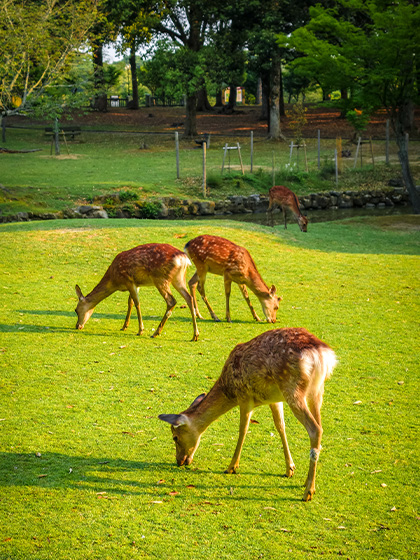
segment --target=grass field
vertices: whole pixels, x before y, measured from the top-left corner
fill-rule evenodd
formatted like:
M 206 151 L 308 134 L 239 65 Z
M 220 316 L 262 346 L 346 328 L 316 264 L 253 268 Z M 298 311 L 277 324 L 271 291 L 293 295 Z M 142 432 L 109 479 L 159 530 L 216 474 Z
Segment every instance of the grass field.
M 313 224 L 306 235 L 294 224 L 285 229 L 221 222 L 155 222 L 143 220 L 61 221 L 0 225 L 0 544 L 0 560 L 168 559 L 173 560 L 323 558 L 403 560 L 419 556 L 418 438 L 419 434 L 419 219 L 407 216 Z M 199 342 L 190 342 L 192 327 L 188 309 L 179 302 L 161 337 L 149 338 L 164 312 L 165 304 L 154 288 L 139 290 L 146 332 L 137 338 L 135 319 L 126 332 L 120 331 L 126 311 L 126 295 L 119 292 L 101 303 L 83 331 L 75 331 L 76 282 L 85 293 L 94 288 L 116 253 L 145 242 L 168 242 L 182 249 L 186 241 L 203 232 L 221 235 L 248 247 L 266 283 L 275 284 L 282 297 L 276 327 L 302 326 L 332 345 L 340 362 L 326 386 L 323 410 L 324 433 L 314 502 L 301 503 L 309 456 L 309 437 L 287 408 L 285 412 L 289 441 L 297 470 L 293 479 L 283 478 L 284 464 L 281 443 L 267 407 L 257 409 L 245 444 L 238 476 L 223 474 L 235 447 L 239 422 L 239 409 L 232 410 L 207 429 L 191 467 L 177 468 L 169 427 L 157 418 L 158 414 L 183 411 L 197 395 L 213 386 L 232 347 L 274 327 L 255 323 L 236 285 L 232 289 L 232 324 L 211 322 L 202 303 Z M 224 298 L 222 278 L 209 276 L 205 289 L 216 312 L 223 318 Z
M 4 216 L 22 211 L 43 212 L 59 211 L 93 199 L 97 196 L 110 194 L 120 190 L 128 190 L 136 194 L 140 200 L 165 196 L 195 199 L 203 199 L 203 153 L 192 140 L 180 139 L 180 178 L 177 177 L 174 134 L 167 135 L 122 133 L 118 131 L 95 133 L 84 130 L 78 140 L 68 143 L 68 152 L 62 141 L 60 156 L 50 155 L 50 140 L 45 138 L 43 129 L 33 130 L 12 129 L 7 131 L 7 148 L 13 150 L 42 149 L 31 153 L 1 153 L 0 211 Z M 306 139 L 308 167 L 307 173 L 302 149 L 291 158 L 289 143 L 272 143 L 260 137 L 255 137 L 253 149 L 253 173 L 251 173 L 251 152 L 250 137 L 225 137 L 213 135 L 207 154 L 207 183 L 211 200 L 218 200 L 234 195 L 266 194 L 272 185 L 272 172 L 274 167 L 277 183 L 286 185 L 299 195 L 332 190 L 353 190 L 381 188 L 387 185 L 390 178 L 398 177 L 401 173 L 394 142 L 391 146 L 391 166 L 385 166 L 385 142 L 374 143 L 375 167 L 373 171 L 369 145 L 364 147 L 363 171 L 358 167 L 353 171 L 355 147 L 343 144 L 343 148 L 351 148 L 353 158 L 342 158 L 343 171 L 336 185 L 334 162 L 335 140 L 321 139 L 321 172 L 318 172 L 317 139 Z M 414 178 L 419 176 L 419 142 L 411 141 L 410 156 Z M 245 178 L 242 177 L 237 150 L 228 151 L 222 179 L 223 145 L 235 146 L 240 141 Z

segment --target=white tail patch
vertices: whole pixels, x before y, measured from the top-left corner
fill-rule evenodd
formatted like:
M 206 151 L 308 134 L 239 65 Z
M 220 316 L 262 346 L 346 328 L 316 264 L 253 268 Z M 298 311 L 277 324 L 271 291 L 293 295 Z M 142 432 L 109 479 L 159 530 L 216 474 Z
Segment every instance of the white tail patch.
M 337 363 L 336 356 L 332 348 L 322 347 L 304 350 L 301 357 L 301 366 L 303 371 L 310 379 L 309 393 L 317 394 L 324 383 L 331 375 Z

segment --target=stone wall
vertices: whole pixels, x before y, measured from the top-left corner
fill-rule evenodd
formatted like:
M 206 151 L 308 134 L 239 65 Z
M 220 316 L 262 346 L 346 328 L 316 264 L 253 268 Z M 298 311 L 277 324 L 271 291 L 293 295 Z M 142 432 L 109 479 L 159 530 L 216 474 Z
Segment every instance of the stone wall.
M 81 218 L 138 218 L 177 219 L 185 217 L 224 215 L 266 212 L 268 207 L 268 197 L 263 195 L 255 194 L 250 196 L 235 195 L 219 201 L 184 199 L 166 197 L 150 202 L 133 202 L 129 204 L 119 204 L 117 195 L 115 195 L 115 205 L 101 205 L 99 198 L 96 205 L 84 205 L 54 213 L 44 213 L 20 212 L 12 216 L 0 216 L 0 222 Z M 408 205 L 410 200 L 404 187 L 391 187 L 378 190 L 354 191 L 332 191 L 307 195 L 299 198 L 302 210 L 319 209 L 355 208 L 382 208 L 399 205 Z M 107 194 L 106 201 L 110 198 Z

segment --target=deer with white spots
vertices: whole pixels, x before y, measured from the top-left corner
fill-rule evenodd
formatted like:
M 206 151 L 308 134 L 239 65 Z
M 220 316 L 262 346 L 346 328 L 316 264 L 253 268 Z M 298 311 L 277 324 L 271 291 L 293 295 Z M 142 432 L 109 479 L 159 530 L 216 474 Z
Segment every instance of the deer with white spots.
M 198 318 L 203 319 L 198 309 L 196 294 L 197 288 L 211 315 L 215 321 L 219 321 L 206 296 L 205 287 L 206 275 L 210 273 L 223 276 L 224 281 L 226 304 L 226 321 L 231 322 L 230 308 L 229 304 L 232 282 L 237 283 L 246 301 L 255 320 L 261 321 L 254 309 L 249 298 L 247 287 L 256 295 L 261 304 L 266 320 L 271 323 L 276 323 L 276 314 L 282 297 L 277 297 L 275 285 L 268 287 L 262 278 L 248 250 L 224 238 L 211 235 L 201 235 L 191 240 L 185 245 L 184 250 L 196 267 L 196 272 L 189 281 L 189 285 L 195 311 Z
M 286 210 L 290 210 L 295 216 L 298 222 L 298 224 L 302 232 L 307 232 L 308 219 L 301 213 L 300 208 L 299 201 L 295 193 L 286 187 L 282 186 L 273 186 L 269 191 L 269 204 L 267 213 L 270 217 L 270 225 L 273 226 L 273 211 L 276 207 L 280 207 L 284 216 L 284 226 L 286 230 L 287 228 Z
M 199 335 L 193 303 L 186 284 L 186 274 L 187 268 L 191 263 L 185 253 L 168 244 L 152 243 L 138 246 L 130 250 L 122 252 L 117 255 L 96 287 L 88 295 L 83 296 L 80 287 L 76 284 L 76 293 L 79 299 L 77 306 L 75 310 L 78 317 L 76 328 L 81 330 L 89 319 L 98 303 L 117 291 L 129 291 L 128 308 L 122 330 L 126 330 L 129 324 L 133 304 L 137 311 L 139 328 L 138 335 L 142 334 L 144 327 L 141 314 L 138 290 L 140 286 L 155 286 L 166 302 L 167 309 L 153 337 L 159 335 L 177 302 L 171 292 L 171 283 L 185 300 L 190 310 L 193 323 L 193 341 L 197 341 Z
M 292 477 L 295 468 L 286 437 L 283 410 L 283 402 L 287 403 L 295 416 L 307 430 L 310 440 L 310 460 L 303 501 L 311 500 L 315 492 L 316 467 L 321 448 L 322 427 L 320 410 L 323 398 L 325 380 L 330 376 L 336 364 L 335 353 L 328 345 L 303 328 L 285 328 L 268 331 L 245 343 L 237 345 L 230 354 L 218 379 L 208 394 L 203 394 L 196 398 L 189 408 L 179 414 L 161 414 L 158 418 L 170 424 L 176 448 L 176 459 L 178 466 L 191 464 L 202 434 L 213 421 L 234 407 L 239 406 L 240 410 L 239 436 L 234 455 L 225 473 L 237 473 L 242 448 L 254 408 L 266 404 L 270 406 L 275 425 L 281 437 L 286 465 L 286 477 Z

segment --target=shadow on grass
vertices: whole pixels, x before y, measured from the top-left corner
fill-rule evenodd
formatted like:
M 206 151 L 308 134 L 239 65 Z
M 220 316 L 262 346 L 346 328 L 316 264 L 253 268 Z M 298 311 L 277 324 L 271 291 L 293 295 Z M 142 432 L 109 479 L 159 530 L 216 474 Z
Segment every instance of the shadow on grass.
M 0 452 L 0 487 L 33 487 L 47 489 L 74 489 L 94 492 L 100 497 L 105 497 L 108 493 L 112 495 L 136 494 L 141 495 L 149 494 L 150 498 L 165 497 L 179 483 L 173 478 L 177 471 L 189 469 L 193 488 L 208 493 L 209 487 L 208 472 L 193 468 L 177 467 L 174 462 L 157 462 L 135 461 L 105 457 L 79 457 L 47 452 L 38 457 L 31 453 L 14 453 Z M 219 472 L 227 482 L 219 485 L 211 483 L 214 490 L 220 489 L 224 494 L 236 481 L 238 476 L 246 477 L 257 476 L 252 472 L 243 472 L 238 475 L 229 475 Z M 278 486 L 280 491 L 286 480 L 281 474 L 267 473 L 259 473 L 258 478 L 268 479 L 267 486 L 271 489 L 273 485 L 271 478 L 275 476 L 279 481 Z M 299 480 L 293 478 L 293 483 L 289 480 L 286 488 L 297 492 L 296 502 L 301 500 L 298 498 L 302 485 Z M 265 485 L 245 483 L 242 478 L 241 489 L 259 490 L 265 490 Z M 240 500 L 260 500 L 259 496 L 253 496 L 252 492 L 245 498 L 241 496 L 229 495 L 229 499 Z M 150 472 L 156 472 L 156 481 L 150 482 Z M 184 487 L 187 483 L 184 478 L 180 483 Z M 290 502 L 290 495 L 282 498 Z M 168 477 L 168 481 L 162 480 L 161 476 Z

